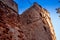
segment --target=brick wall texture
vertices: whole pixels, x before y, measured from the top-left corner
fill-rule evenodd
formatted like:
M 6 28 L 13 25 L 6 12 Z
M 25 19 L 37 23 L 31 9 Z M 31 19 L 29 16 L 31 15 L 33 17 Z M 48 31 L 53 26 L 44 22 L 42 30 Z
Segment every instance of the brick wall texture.
M 17 4 L 12 0 L 0 0 L 0 40 L 56 40 L 56 37 L 54 32 L 53 25 L 52 25 L 49 13 L 46 9 L 42 8 L 41 6 L 36 3 L 33 4 L 33 5 L 20 15 L 19 16 L 18 11 Z

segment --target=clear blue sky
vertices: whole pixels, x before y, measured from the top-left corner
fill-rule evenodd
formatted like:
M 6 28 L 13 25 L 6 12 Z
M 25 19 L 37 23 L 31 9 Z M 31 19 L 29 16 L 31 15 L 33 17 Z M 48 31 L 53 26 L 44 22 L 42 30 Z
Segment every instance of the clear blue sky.
M 60 0 L 29 0 L 30 2 L 29 4 L 28 0 L 14 0 L 18 5 L 19 14 L 20 14 L 30 7 L 34 2 L 36 2 L 44 8 L 48 10 L 50 13 L 51 20 L 54 28 L 57 40 L 60 40 L 60 26 L 59 28 L 60 24 L 60 18 L 58 16 L 58 14 L 57 14 L 55 9 L 59 7 L 60 7 L 60 3 L 57 2 Z

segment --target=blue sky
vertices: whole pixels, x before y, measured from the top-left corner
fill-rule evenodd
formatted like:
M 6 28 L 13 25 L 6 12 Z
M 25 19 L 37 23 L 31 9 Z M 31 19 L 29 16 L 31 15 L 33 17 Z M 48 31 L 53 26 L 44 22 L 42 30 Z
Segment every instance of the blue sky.
M 28 0 L 14 0 L 18 5 L 18 10 L 19 14 L 20 14 L 30 7 L 32 5 L 33 5 L 34 2 L 36 2 L 44 8 L 48 10 L 50 13 L 51 20 L 54 28 L 57 40 L 60 40 L 60 26 L 59 28 L 60 24 L 60 20 L 59 16 L 58 18 L 59 14 L 57 14 L 55 9 L 59 7 L 60 7 L 60 3 L 57 2 L 60 0 L 29 0 L 30 2 L 29 4 Z

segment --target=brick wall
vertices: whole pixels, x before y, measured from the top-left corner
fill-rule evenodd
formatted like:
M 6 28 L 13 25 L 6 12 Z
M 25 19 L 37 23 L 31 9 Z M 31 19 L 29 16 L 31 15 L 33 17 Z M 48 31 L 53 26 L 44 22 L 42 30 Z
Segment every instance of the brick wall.
M 41 6 L 36 3 L 31 7 L 25 11 L 25 12 L 20 15 L 19 16 L 18 11 L 17 4 L 11 0 L 3 0 L 5 1 L 0 0 L 0 40 L 56 40 L 55 34 L 53 28 L 49 14 L 49 12 L 45 9 L 41 7 Z M 51 26 L 50 27 L 50 25 L 51 25 Z

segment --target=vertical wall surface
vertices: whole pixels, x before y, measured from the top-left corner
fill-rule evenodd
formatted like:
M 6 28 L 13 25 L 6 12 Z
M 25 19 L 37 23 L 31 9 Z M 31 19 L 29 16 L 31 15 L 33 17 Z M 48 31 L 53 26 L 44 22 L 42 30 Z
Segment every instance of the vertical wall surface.
M 41 7 L 41 6 L 36 3 L 32 6 L 32 7 L 27 10 L 21 15 L 19 16 L 22 18 L 20 18 L 22 25 L 24 25 L 25 28 L 23 28 L 24 34 L 25 34 L 27 39 L 30 40 L 56 40 L 55 34 L 53 28 L 50 17 L 49 12 L 45 9 Z
M 18 11 L 17 4 L 12 0 L 3 0 L 5 1 L 0 0 L 0 40 L 56 40 L 55 34 L 53 28 L 49 14 L 49 12 L 45 9 L 41 7 L 41 6 L 36 3 L 33 5 L 28 9 L 20 15 L 18 15 Z
M 18 36 L 17 38 L 18 34 L 17 28 L 18 22 L 18 15 L 17 4 L 12 0 L 0 0 L 0 40 L 18 40 Z

